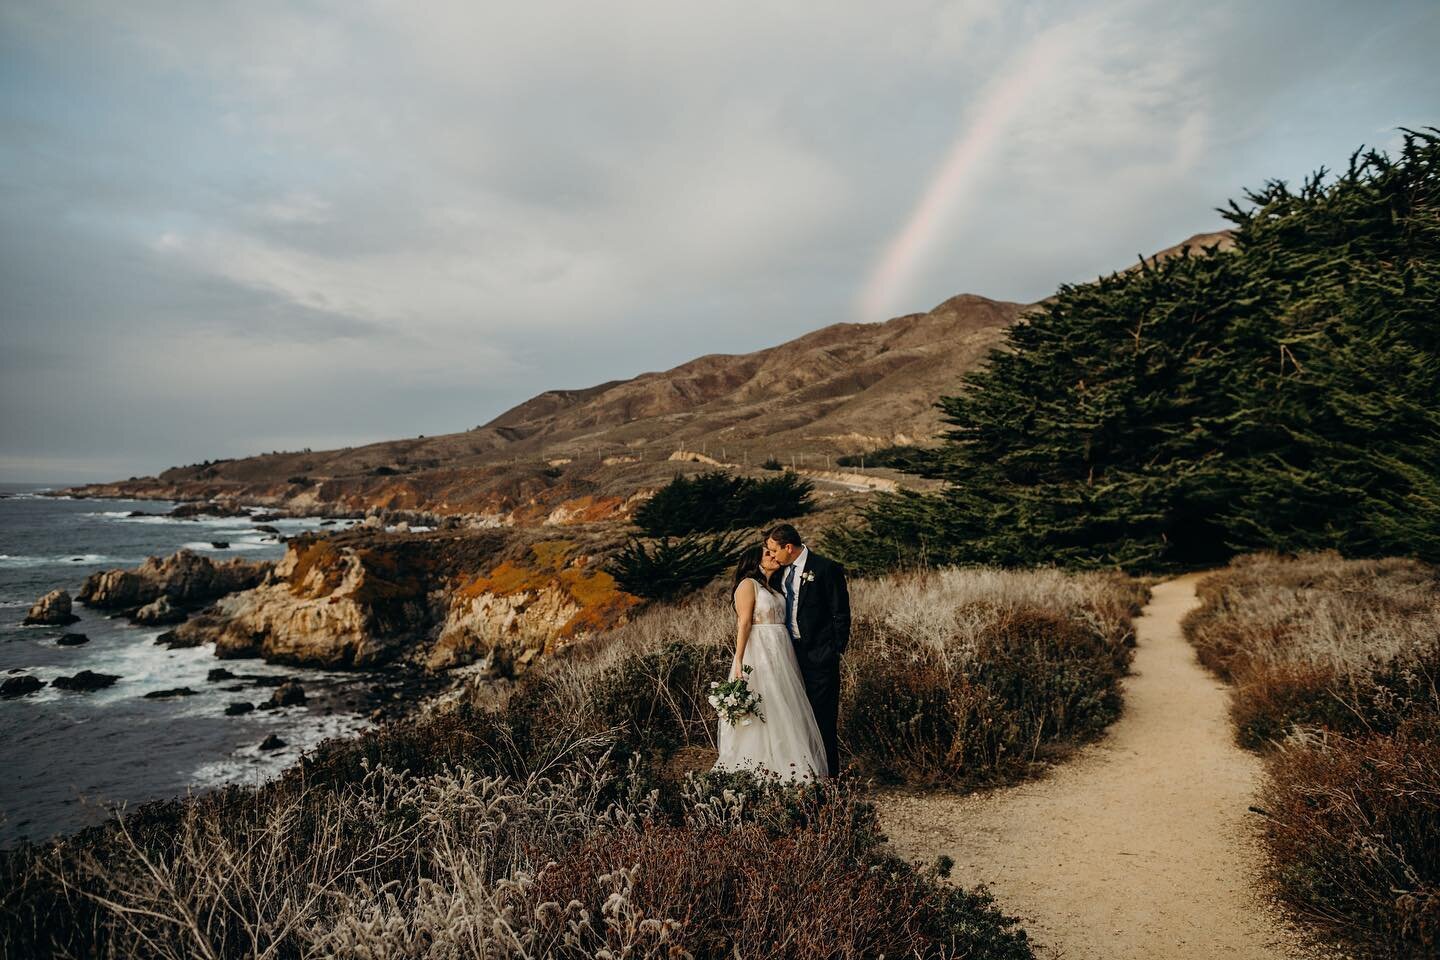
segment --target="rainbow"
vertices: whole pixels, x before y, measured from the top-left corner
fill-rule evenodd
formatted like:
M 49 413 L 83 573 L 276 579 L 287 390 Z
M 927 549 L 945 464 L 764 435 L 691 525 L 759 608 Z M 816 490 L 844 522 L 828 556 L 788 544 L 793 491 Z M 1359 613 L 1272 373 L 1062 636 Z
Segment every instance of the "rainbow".
M 894 237 L 871 272 L 855 304 L 859 320 L 868 322 L 887 318 L 925 257 L 933 251 L 942 228 L 954 212 L 967 181 L 1000 141 L 1011 119 L 1020 111 L 1031 95 L 1056 69 L 1061 58 L 1057 49 L 1061 31 L 1053 28 L 1038 37 L 1012 61 L 1000 78 L 988 86 L 970 122 L 961 132 L 901 231 Z

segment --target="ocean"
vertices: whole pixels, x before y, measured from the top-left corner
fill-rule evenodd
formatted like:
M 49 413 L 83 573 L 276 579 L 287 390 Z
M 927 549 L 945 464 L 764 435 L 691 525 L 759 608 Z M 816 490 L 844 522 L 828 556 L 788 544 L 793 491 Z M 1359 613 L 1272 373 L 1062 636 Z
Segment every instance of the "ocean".
M 139 627 L 74 602 L 72 611 L 82 619 L 66 627 L 21 625 L 32 603 L 50 590 L 63 586 L 74 600 L 88 573 L 136 566 L 148 556 L 167 556 L 183 546 L 217 558 L 279 559 L 285 545 L 244 517 L 176 519 L 159 516 L 129 517 L 129 512 L 166 513 L 177 504 L 168 501 L 59 498 L 39 495 L 62 484 L 0 484 L 0 680 L 25 672 L 48 683 L 28 696 L 0 700 L 0 849 L 43 839 L 105 820 L 113 809 L 235 782 L 255 783 L 277 774 L 326 737 L 352 735 L 368 726 L 362 674 L 270 665 L 256 659 L 218 661 L 211 646 L 171 650 L 152 642 L 166 627 Z M 227 717 L 226 705 L 240 700 L 260 705 L 281 677 L 297 679 L 307 691 L 308 703 Z M 121 676 L 113 686 L 90 693 L 57 689 L 47 681 L 85 669 Z M 269 520 L 284 536 L 319 527 L 321 518 Z M 193 696 L 146 700 L 146 692 L 191 687 Z M 90 641 L 78 646 L 56 645 L 61 633 L 84 633 Z M 208 671 L 223 666 L 238 676 L 232 680 L 207 682 Z M 272 732 L 287 744 L 282 749 L 261 751 L 260 745 Z M 213 548 L 211 541 L 228 541 L 228 549 Z M 337 528 L 357 522 L 339 519 Z

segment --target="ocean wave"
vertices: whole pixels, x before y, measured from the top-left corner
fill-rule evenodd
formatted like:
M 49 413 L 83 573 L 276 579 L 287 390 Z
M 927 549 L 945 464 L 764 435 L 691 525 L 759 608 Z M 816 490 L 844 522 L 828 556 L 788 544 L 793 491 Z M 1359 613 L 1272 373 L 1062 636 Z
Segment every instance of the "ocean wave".
M 217 787 L 229 784 L 258 785 L 281 773 L 298 759 L 301 753 L 312 749 L 327 739 L 335 737 L 352 737 L 370 727 L 368 719 L 358 714 L 336 714 L 309 718 L 302 722 L 272 712 L 264 718 L 268 727 L 286 742 L 286 747 L 272 751 L 259 750 L 260 736 L 252 744 L 236 749 L 227 757 L 202 764 L 191 773 L 192 785 L 199 788 Z
M 65 565 L 110 563 L 119 565 L 138 564 L 144 558 L 125 558 L 99 554 L 74 554 L 46 557 L 27 555 L 18 555 L 0 554 L 0 567 L 9 568 L 25 568 L 54 565 Z
M 180 546 L 198 552 L 224 553 L 242 550 L 268 549 L 278 544 L 270 542 L 262 542 L 258 539 L 252 540 L 228 539 L 216 537 L 229 543 L 228 547 L 215 547 L 208 541 L 189 541 Z

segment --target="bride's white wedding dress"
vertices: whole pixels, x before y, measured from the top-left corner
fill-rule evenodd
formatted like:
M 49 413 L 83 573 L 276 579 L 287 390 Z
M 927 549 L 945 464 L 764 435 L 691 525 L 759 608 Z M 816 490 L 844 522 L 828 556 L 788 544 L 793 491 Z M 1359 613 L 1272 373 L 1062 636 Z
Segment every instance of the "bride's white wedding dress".
M 784 620 L 784 598 L 753 580 L 756 598 L 754 616 L 742 663 L 753 668 L 746 678 L 750 689 L 760 695 L 759 710 L 765 720 L 750 716 L 750 725 L 732 724 L 722 714 L 719 719 L 718 743 L 719 754 L 712 770 L 756 769 L 773 771 L 783 780 L 809 780 L 828 771 L 824 742 L 805 691 L 804 681 Z

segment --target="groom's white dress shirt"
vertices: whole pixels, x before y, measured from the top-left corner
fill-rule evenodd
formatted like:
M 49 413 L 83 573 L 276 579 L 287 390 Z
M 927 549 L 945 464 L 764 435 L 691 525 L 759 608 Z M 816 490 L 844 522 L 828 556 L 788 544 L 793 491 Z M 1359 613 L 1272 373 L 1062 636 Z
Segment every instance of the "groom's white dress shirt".
M 787 577 L 793 577 L 793 598 L 790 616 L 790 626 L 792 636 L 799 637 L 798 615 L 800 591 L 803 584 L 803 575 L 805 563 L 808 558 L 808 547 L 802 544 L 802 550 L 787 572 Z

